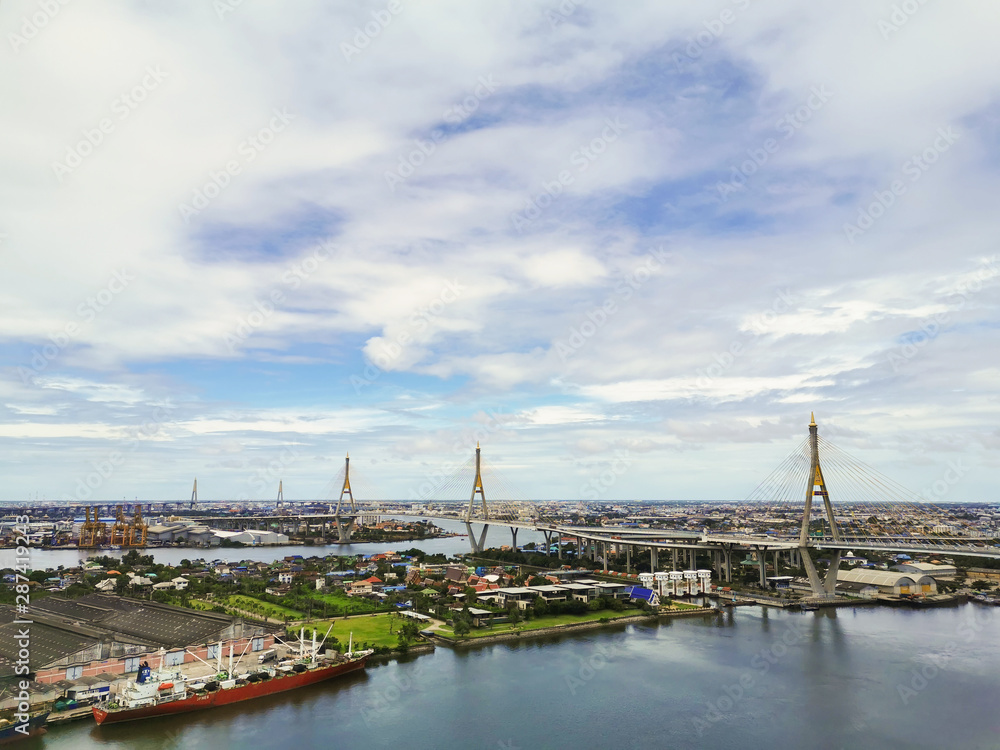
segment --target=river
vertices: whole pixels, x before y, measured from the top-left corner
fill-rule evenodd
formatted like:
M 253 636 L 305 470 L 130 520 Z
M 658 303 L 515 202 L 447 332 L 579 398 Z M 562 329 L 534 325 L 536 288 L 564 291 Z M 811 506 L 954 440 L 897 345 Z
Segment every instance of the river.
M 418 547 L 429 554 L 441 553 L 449 556 L 470 551 L 470 543 L 466 536 L 396 542 L 383 542 L 348 544 L 334 544 L 322 546 L 289 545 L 235 548 L 175 548 L 152 547 L 139 550 L 143 555 L 152 555 L 157 563 L 176 565 L 182 560 L 201 558 L 231 562 L 246 560 L 270 562 L 292 555 L 313 556 L 338 555 L 342 556 L 367 555 L 393 550 L 402 550 Z M 31 549 L 29 566 L 33 569 L 54 569 L 61 565 L 66 568 L 77 567 L 91 557 L 102 555 L 121 557 L 124 551 L 94 550 L 71 549 Z M 488 545 L 510 544 L 511 538 L 508 528 L 491 526 L 487 539 Z M 466 534 L 464 523 L 444 519 L 428 519 L 447 532 Z M 542 533 L 521 529 L 518 534 L 518 543 L 522 545 L 532 542 L 544 542 Z M 15 564 L 15 549 L 2 549 L 0 553 L 0 568 L 12 568 Z M 482 528 L 475 525 L 477 533 Z
M 492 645 L 465 652 L 439 648 L 435 653 L 377 667 L 343 680 L 204 713 L 101 728 L 88 722 L 52 728 L 39 744 L 47 749 L 123 748 L 128 750 L 370 748 L 512 750 L 516 748 L 711 748 L 934 749 L 1000 748 L 1000 676 L 1000 610 L 970 605 L 921 611 L 868 607 L 796 613 L 745 606 L 728 615 L 622 626 L 513 645 Z

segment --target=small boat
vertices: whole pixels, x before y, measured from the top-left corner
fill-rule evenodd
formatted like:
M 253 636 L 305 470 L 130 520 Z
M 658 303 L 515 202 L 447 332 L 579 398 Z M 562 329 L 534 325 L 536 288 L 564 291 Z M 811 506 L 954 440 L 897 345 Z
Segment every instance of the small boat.
M 799 606 L 801 611 L 817 611 L 820 607 L 814 603 L 801 602 Z
M 5 744 L 32 737 L 38 736 L 46 733 L 46 724 L 49 712 L 45 711 L 29 717 L 27 722 L 13 722 L 7 719 L 0 719 L 0 744 Z

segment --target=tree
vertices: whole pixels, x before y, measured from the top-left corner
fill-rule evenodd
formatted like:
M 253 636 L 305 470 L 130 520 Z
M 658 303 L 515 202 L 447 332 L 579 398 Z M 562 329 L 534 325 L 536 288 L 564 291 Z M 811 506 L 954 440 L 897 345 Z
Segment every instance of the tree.
M 461 637 L 467 635 L 471 630 L 471 624 L 467 618 L 457 614 L 454 621 L 454 627 L 453 629 L 456 635 Z
M 411 621 L 406 621 L 402 626 L 399 632 L 403 636 L 406 641 L 413 641 L 417 639 L 419 635 L 419 626 L 415 623 Z
M 474 605 L 478 602 L 477 592 L 475 588 L 471 586 L 467 586 L 464 591 L 465 596 L 464 599 L 466 606 Z
M 408 650 L 409 644 L 402 631 L 397 633 L 397 650 L 405 654 Z

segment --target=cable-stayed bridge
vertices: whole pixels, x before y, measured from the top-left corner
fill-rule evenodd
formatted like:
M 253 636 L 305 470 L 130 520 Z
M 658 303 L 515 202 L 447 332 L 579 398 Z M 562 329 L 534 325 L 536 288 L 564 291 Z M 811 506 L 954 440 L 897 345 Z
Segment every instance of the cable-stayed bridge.
M 480 451 L 444 485 L 445 490 L 453 479 L 469 487 L 469 472 L 472 476 L 470 499 L 460 519 L 466 523 L 473 553 L 483 550 L 489 525 L 509 527 L 514 545 L 519 527 L 541 531 L 547 539 L 574 538 L 579 552 L 597 558 L 602 547 L 606 561 L 608 547 L 623 548 L 629 561 L 633 550 L 649 549 L 654 570 L 660 553 L 670 552 L 674 571 L 679 563 L 693 566 L 697 552 L 710 552 L 718 575 L 732 581 L 733 552 L 752 550 L 760 563 L 761 584 L 765 584 L 766 554 L 785 554 L 792 565 L 805 568 L 814 597 L 832 598 L 842 557 L 847 551 L 951 555 L 1000 559 L 1000 548 L 950 533 L 950 510 L 923 501 L 918 495 L 822 438 L 813 416 L 807 436 L 778 467 L 759 484 L 733 516 L 768 520 L 766 533 L 745 528 L 725 532 L 635 528 L 623 526 L 577 527 L 543 519 L 536 504 L 517 497 L 506 481 L 497 481 L 503 501 L 488 501 L 495 487 L 488 481 L 499 473 L 485 470 Z M 421 511 L 393 510 L 392 514 L 456 519 L 456 514 L 438 514 L 430 507 Z M 830 559 L 822 576 L 815 559 L 820 554 Z M 478 537 L 473 525 L 482 527 Z M 557 553 L 561 558 L 562 546 L 557 544 Z
M 349 542 L 359 516 L 365 514 L 457 520 L 465 523 L 473 552 L 483 551 L 490 526 L 509 528 L 514 547 L 519 528 L 542 532 L 549 551 L 554 538 L 557 557 L 562 558 L 564 537 L 575 541 L 578 554 L 607 561 L 609 549 L 624 550 L 629 566 L 634 552 L 649 550 L 653 569 L 658 569 L 660 555 L 669 553 L 672 567 L 695 567 L 696 554 L 709 553 L 718 577 L 732 581 L 734 555 L 751 551 L 759 561 L 761 582 L 764 586 L 767 554 L 784 555 L 792 566 L 805 568 L 814 597 L 832 598 L 842 557 L 847 551 L 950 555 L 1000 559 L 1000 548 L 951 533 L 951 511 L 926 502 L 911 491 L 822 438 L 813 417 L 807 437 L 753 491 L 732 515 L 737 527 L 727 531 L 638 528 L 633 526 L 574 526 L 543 517 L 538 504 L 530 500 L 496 468 L 485 463 L 478 443 L 474 455 L 450 474 L 433 483 L 422 502 L 372 501 L 379 495 L 367 485 L 356 497 L 360 482 L 351 472 L 349 457 L 326 491 L 330 513 L 292 516 L 301 520 L 333 519 L 340 542 Z M 457 493 L 469 492 L 467 503 L 455 504 Z M 822 576 L 816 557 L 829 558 Z

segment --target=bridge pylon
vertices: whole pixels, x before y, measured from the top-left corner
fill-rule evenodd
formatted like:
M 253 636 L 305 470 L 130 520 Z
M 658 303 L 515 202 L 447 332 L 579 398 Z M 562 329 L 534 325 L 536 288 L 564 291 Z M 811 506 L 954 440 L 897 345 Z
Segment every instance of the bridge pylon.
M 197 480 L 195 477 L 194 481 L 193 488 L 191 496 L 190 505 L 190 509 L 194 509 L 196 505 L 197 501 Z
M 279 479 L 279 485 L 276 502 L 276 510 L 280 510 L 283 502 L 283 481 Z
M 475 476 L 468 506 L 465 517 L 465 522 L 473 553 L 483 552 L 489 525 L 489 516 L 481 473 L 481 449 L 477 440 L 475 467 Z M 482 513 L 482 519 L 476 519 L 484 522 L 482 533 L 478 540 L 472 528 L 473 513 L 475 509 L 477 493 L 481 499 Z
M 810 543 L 809 530 L 812 513 L 813 498 L 822 498 L 826 517 L 830 525 L 833 541 L 840 543 L 841 538 L 822 471 L 818 447 L 818 429 L 813 412 L 809 426 L 810 468 L 807 483 L 805 503 L 799 538 L 799 549 L 814 597 L 821 598 L 835 598 L 835 590 L 841 559 L 841 550 L 835 550 L 825 577 L 821 579 L 809 552 Z
M 352 533 L 356 529 L 357 515 L 356 517 L 357 510 L 350 483 L 349 470 L 349 454 L 345 454 L 345 470 L 344 479 L 337 505 L 335 513 L 335 520 L 338 532 L 338 543 L 350 543 Z M 346 522 L 342 517 L 341 512 L 345 495 L 347 496 L 350 502 L 350 507 L 351 513 L 356 515 L 347 516 Z

